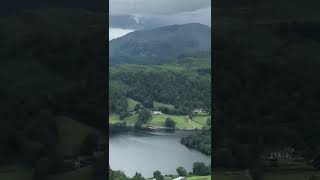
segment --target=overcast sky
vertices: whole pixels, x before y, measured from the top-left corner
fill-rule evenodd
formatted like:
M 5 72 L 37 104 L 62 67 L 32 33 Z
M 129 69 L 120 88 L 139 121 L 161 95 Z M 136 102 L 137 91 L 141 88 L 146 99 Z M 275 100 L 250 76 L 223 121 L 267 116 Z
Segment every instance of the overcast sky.
M 110 15 L 133 15 L 137 17 L 157 18 L 166 24 L 179 24 L 192 23 L 196 22 L 208 25 L 212 24 L 211 23 L 211 0 L 109 0 L 109 9 Z

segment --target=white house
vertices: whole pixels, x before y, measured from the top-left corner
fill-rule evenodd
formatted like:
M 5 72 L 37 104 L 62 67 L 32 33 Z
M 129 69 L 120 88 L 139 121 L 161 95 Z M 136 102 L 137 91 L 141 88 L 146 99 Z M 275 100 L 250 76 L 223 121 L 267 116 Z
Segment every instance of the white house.
M 161 115 L 164 114 L 160 111 L 153 111 L 152 114 L 155 115 Z
M 206 112 L 202 109 L 196 109 L 192 112 L 197 113 L 204 113 Z

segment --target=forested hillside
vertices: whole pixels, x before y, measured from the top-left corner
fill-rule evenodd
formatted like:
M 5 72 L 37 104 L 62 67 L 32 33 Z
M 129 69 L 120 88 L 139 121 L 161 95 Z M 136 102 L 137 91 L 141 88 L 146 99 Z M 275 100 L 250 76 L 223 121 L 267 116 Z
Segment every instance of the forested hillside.
M 144 106 L 149 107 L 154 102 L 158 102 L 172 105 L 176 108 L 174 114 L 186 115 L 194 109 L 197 108 L 201 108 L 211 111 L 211 60 L 210 53 L 200 53 L 193 55 L 182 57 L 174 63 L 158 65 L 116 65 L 110 67 L 110 79 L 109 84 L 110 88 L 109 95 L 110 99 L 109 103 L 110 113 L 114 112 L 119 113 L 125 109 L 126 104 L 120 102 L 124 100 L 120 97 L 131 98 L 142 103 Z

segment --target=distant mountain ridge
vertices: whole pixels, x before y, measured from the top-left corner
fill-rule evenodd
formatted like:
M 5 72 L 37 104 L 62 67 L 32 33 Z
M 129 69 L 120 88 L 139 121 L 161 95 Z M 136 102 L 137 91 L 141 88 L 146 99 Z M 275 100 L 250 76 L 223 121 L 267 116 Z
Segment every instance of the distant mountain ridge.
M 125 63 L 132 64 L 150 64 L 171 62 L 181 55 L 188 53 L 193 53 L 201 51 L 207 51 L 211 49 L 211 27 L 197 23 L 189 23 L 191 24 L 165 26 L 149 30 L 144 30 L 132 32 L 122 37 L 113 40 L 109 42 L 109 56 L 110 64 L 121 64 Z

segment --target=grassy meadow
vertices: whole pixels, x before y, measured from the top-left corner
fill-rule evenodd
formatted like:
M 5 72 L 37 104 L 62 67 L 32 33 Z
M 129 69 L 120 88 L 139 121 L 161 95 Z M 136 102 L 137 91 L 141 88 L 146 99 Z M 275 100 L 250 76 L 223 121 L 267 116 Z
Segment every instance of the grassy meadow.
M 163 127 L 165 123 L 166 118 L 171 118 L 176 124 L 176 129 L 184 130 L 195 129 L 199 129 L 203 128 L 206 124 L 208 116 L 194 116 L 190 121 L 187 116 L 178 115 L 174 115 L 163 114 L 159 115 L 152 115 L 152 117 L 150 121 L 146 124 L 144 125 L 149 126 Z M 109 124 L 113 124 L 125 121 L 127 126 L 132 127 L 133 127 L 138 118 L 138 115 L 132 115 L 122 120 L 119 119 L 119 115 L 114 114 L 110 114 L 109 117 Z

